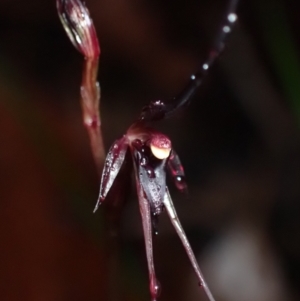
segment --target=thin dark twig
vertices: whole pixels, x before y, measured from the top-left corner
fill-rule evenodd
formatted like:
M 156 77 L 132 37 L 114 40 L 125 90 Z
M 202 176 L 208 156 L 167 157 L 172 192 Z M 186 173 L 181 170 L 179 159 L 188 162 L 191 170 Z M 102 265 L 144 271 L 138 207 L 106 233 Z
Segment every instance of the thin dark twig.
M 168 116 L 174 112 L 177 109 L 181 107 L 190 101 L 195 92 L 199 87 L 202 83 L 204 78 L 208 72 L 211 67 L 222 52 L 224 48 L 225 41 L 228 35 L 232 30 L 233 25 L 237 19 L 236 11 L 238 0 L 231 0 L 229 3 L 228 8 L 221 26 L 221 28 L 209 53 L 207 58 L 204 62 L 200 67 L 197 72 L 191 75 L 189 83 L 179 95 L 173 99 L 173 109 L 167 113 Z
M 201 85 L 203 81 L 209 70 L 222 52 L 224 48 L 225 42 L 228 35 L 232 30 L 233 26 L 237 19 L 236 10 L 239 0 L 230 0 L 224 19 L 222 23 L 221 28 L 210 51 L 209 50 L 208 56 L 200 66 L 196 72 L 190 76 L 190 80 L 183 90 L 175 97 L 171 101 L 165 102 L 160 100 L 156 101 L 152 101 L 148 106 L 144 108 L 140 116 L 140 120 L 147 121 L 159 120 L 169 116 L 173 114 L 176 110 L 188 104 L 191 100 L 196 91 Z

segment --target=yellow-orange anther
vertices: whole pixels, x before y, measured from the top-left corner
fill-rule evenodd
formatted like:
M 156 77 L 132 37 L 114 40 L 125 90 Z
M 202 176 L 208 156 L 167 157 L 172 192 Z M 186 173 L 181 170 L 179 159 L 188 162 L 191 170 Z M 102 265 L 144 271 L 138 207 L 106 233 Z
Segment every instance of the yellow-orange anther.
M 171 143 L 170 139 L 166 136 L 162 134 L 157 134 L 152 138 L 150 144 L 150 148 L 152 153 L 156 158 L 161 160 L 169 157 L 171 150 Z

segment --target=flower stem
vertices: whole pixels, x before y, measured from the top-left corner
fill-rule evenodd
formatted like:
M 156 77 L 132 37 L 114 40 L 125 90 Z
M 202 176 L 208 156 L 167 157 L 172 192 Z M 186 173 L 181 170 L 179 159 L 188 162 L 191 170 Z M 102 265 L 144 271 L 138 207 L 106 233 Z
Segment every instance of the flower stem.
M 87 130 L 90 139 L 90 143 L 92 152 L 95 162 L 97 169 L 99 175 L 101 175 L 103 167 L 105 156 L 105 151 L 103 143 L 101 128 L 100 109 L 100 88 L 99 84 L 97 80 L 98 66 L 99 58 L 85 58 L 82 80 L 81 91 L 81 103 L 83 118 L 83 123 Z

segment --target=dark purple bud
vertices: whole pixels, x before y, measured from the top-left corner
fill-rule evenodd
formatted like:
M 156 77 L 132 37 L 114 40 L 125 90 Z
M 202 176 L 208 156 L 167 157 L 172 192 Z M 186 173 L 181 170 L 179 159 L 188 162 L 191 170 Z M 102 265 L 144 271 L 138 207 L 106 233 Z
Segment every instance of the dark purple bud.
M 59 17 L 68 36 L 72 43 L 76 48 L 79 51 L 87 58 L 97 58 L 100 54 L 100 49 L 98 41 L 96 32 L 91 18 L 88 10 L 84 3 L 79 0 L 57 0 L 56 3 Z

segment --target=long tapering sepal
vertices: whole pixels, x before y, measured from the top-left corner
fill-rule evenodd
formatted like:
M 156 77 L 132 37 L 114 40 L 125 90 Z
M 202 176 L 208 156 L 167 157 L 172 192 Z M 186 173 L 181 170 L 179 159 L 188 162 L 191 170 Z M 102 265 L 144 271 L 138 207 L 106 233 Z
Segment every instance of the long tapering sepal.
M 104 168 L 102 174 L 100 188 L 99 196 L 95 207 L 94 212 L 98 209 L 99 206 L 104 200 L 120 170 L 125 158 L 128 147 L 128 143 L 125 136 L 120 139 L 115 141 L 111 147 L 107 155 L 105 162 Z

